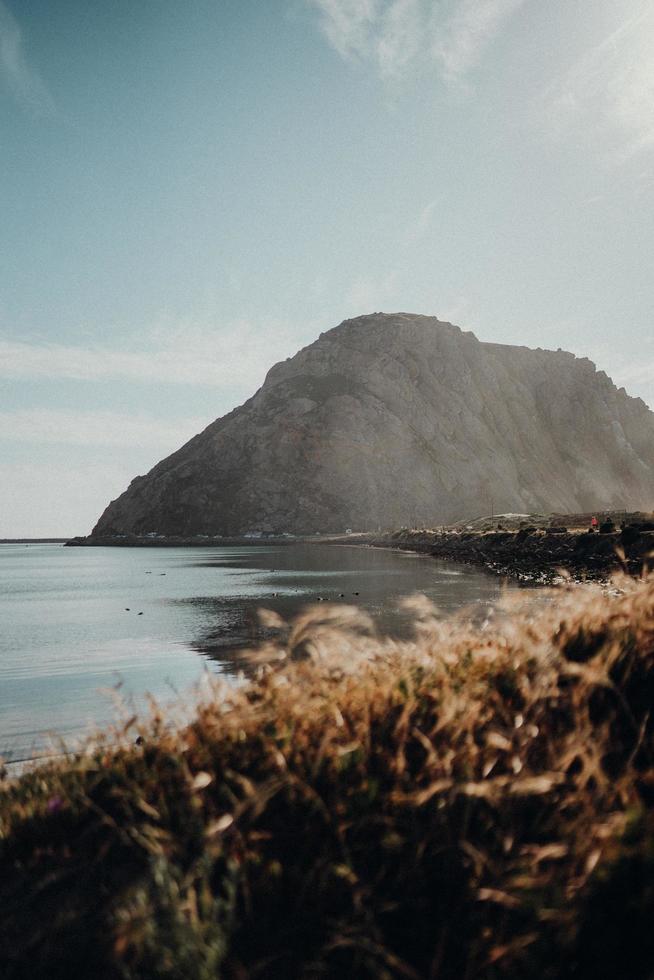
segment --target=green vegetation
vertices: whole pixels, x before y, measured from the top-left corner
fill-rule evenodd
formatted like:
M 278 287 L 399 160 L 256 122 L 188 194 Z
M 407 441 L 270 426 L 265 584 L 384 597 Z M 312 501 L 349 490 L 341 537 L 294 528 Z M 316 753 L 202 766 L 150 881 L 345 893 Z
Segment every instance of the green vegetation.
M 577 586 L 558 591 L 554 600 L 492 616 L 480 626 L 438 618 L 430 607 L 414 599 L 415 639 L 401 642 L 377 638 L 365 614 L 341 607 L 312 609 L 280 632 L 278 641 L 252 658 L 252 680 L 237 690 L 222 688 L 201 704 L 190 726 L 173 732 L 158 715 L 138 729 L 129 721 L 118 748 L 108 736 L 85 753 L 51 763 L 0 789 L 0 975 L 4 978 L 150 978 L 341 977 L 470 978 L 650 977 L 654 970 L 654 642 L 654 578 L 616 581 L 609 590 Z

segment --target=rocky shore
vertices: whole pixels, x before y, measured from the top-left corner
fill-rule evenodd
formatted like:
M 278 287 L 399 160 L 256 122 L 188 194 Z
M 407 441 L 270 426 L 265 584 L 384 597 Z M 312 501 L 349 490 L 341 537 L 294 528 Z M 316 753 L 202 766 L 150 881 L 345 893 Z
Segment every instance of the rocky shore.
M 517 529 L 476 530 L 444 529 L 429 530 L 401 529 L 390 534 L 369 538 L 370 545 L 405 549 L 432 555 L 436 558 L 484 566 L 492 572 L 534 584 L 551 584 L 566 575 L 575 579 L 604 579 L 614 572 L 621 570 L 633 575 L 640 575 L 645 567 L 654 561 L 654 521 L 638 521 L 610 530 L 611 520 L 601 525 L 603 532 L 558 525 L 542 527 L 530 525 Z

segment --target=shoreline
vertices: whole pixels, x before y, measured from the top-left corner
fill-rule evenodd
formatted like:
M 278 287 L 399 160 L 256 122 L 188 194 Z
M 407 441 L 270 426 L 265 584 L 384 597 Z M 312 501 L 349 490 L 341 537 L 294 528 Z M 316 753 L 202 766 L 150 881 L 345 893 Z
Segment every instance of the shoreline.
M 509 528 L 490 519 L 480 520 L 476 529 L 459 525 L 430 529 L 405 528 L 379 534 L 370 533 L 326 538 L 323 543 L 385 548 L 416 553 L 442 560 L 486 569 L 489 573 L 514 580 L 527 586 L 551 586 L 571 581 L 579 583 L 586 581 L 605 582 L 615 573 L 620 572 L 636 577 L 641 576 L 654 565 L 654 522 L 643 515 L 620 515 L 623 525 L 612 530 L 592 531 L 579 520 L 586 515 L 567 515 L 569 524 L 540 521 L 540 526 L 523 521 L 513 520 L 514 528 Z
M 437 559 L 482 567 L 499 576 L 508 577 L 528 585 L 553 585 L 567 581 L 604 581 L 618 571 L 637 577 L 647 569 L 649 560 L 654 558 L 654 530 L 638 530 L 628 526 L 621 530 L 602 534 L 595 532 L 529 528 L 516 531 L 498 531 L 472 532 L 400 530 L 390 536 L 373 538 L 368 544 L 375 546 L 397 548 L 425 554 Z
M 75 537 L 65 541 L 64 547 L 140 547 L 148 548 L 167 547 L 193 547 L 234 546 L 289 545 L 309 542 L 313 543 L 314 539 L 299 536 L 295 537 L 278 536 L 253 538 L 244 536 L 161 536 L 154 538 L 136 535 L 92 537 L 92 535 Z
M 45 537 L 43 538 L 6 538 L 0 539 L 0 544 L 8 545 L 31 544 L 65 544 L 71 539 L 64 537 L 53 537 L 49 538 Z
M 493 518 L 481 518 L 474 522 L 430 529 L 404 528 L 394 530 L 315 535 L 224 536 L 190 535 L 156 536 L 131 534 L 97 537 L 75 537 L 65 542 L 65 547 L 241 547 L 313 544 L 387 548 L 421 554 L 441 560 L 483 568 L 495 575 L 509 578 L 527 585 L 551 585 L 569 581 L 606 581 L 613 573 L 621 571 L 633 576 L 640 576 L 654 560 L 654 520 L 644 513 L 604 512 L 598 530 L 590 530 L 591 515 L 499 515 Z

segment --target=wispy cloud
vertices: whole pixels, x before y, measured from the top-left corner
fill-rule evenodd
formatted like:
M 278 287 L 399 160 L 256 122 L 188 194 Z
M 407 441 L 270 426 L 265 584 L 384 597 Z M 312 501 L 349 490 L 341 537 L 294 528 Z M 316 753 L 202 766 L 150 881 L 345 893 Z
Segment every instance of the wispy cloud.
M 310 6 L 319 11 L 321 29 L 330 44 L 344 58 L 372 63 L 383 78 L 401 77 L 412 65 L 428 63 L 434 65 L 444 81 L 450 84 L 460 84 L 480 63 L 488 47 L 502 28 L 506 21 L 526 0 L 456 0 L 435 4 L 429 0 L 307 0 Z
M 34 344 L 12 341 L 0 341 L 0 376 L 7 378 L 90 380 L 100 381 L 123 380 L 148 383 L 153 382 L 215 384 L 230 377 L 217 356 L 206 359 L 192 351 L 179 351 L 174 349 L 150 351 L 120 350 L 98 347 L 69 346 L 57 344 Z
M 487 48 L 501 30 L 506 20 L 524 4 L 525 0 L 461 0 L 455 7 L 449 19 L 442 21 L 437 9 L 432 22 L 433 30 L 433 53 L 439 65 L 443 78 L 450 83 L 457 83 L 463 80 L 480 62 Z
M 23 35 L 19 24 L 4 0 L 0 0 L 0 76 L 16 98 L 23 104 L 40 113 L 50 114 L 55 111 L 54 100 L 38 72 L 29 62 L 25 50 Z
M 328 41 L 343 58 L 366 56 L 378 21 L 381 5 L 380 0 L 309 0 L 310 6 L 318 9 L 321 15 L 321 27 Z
M 423 33 L 426 17 L 424 7 L 420 0 L 395 0 L 387 5 L 380 15 L 379 32 L 376 44 L 375 56 L 382 75 L 389 77 L 401 75 L 412 62 L 419 56 L 423 41 Z
M 191 418 L 168 421 L 145 415 L 136 415 L 105 411 L 82 411 L 76 412 L 46 409 L 0 411 L 0 441 L 35 444 L 88 446 L 97 447 L 119 447 L 122 451 L 130 447 L 141 447 L 172 451 L 203 429 L 213 420 L 204 418 Z
M 80 346 L 0 339 L 0 377 L 8 379 L 55 379 L 184 384 L 222 386 L 232 389 L 241 388 L 249 395 L 249 389 L 262 382 L 266 372 L 275 360 L 295 353 L 299 343 L 312 337 L 304 337 L 284 323 L 238 321 L 216 328 L 207 323 L 188 320 L 165 321 L 147 331 L 140 347 L 132 345 L 118 349 L 96 345 Z
M 623 20 L 600 42 L 588 50 L 558 79 L 547 88 L 543 96 L 544 107 L 552 130 L 566 139 L 572 132 L 587 139 L 590 134 L 601 141 L 615 161 L 623 162 L 643 150 L 654 148 L 654 9 L 649 1 L 645 3 L 628 3 L 623 10 Z
M 408 225 L 405 233 L 404 240 L 404 245 L 413 245 L 423 240 L 428 233 L 432 225 L 434 214 L 441 198 L 437 197 L 428 202 Z

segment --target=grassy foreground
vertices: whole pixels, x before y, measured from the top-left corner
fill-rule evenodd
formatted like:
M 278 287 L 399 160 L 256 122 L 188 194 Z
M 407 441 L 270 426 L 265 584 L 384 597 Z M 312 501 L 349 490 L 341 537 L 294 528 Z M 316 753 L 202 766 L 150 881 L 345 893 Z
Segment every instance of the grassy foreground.
M 365 615 L 356 610 L 314 608 L 293 623 L 266 655 L 279 658 L 239 690 L 222 689 L 199 707 L 192 725 L 174 733 L 156 716 L 140 730 L 128 722 L 122 748 L 100 743 L 89 753 L 49 764 L 0 789 L 0 976 L 4 978 L 99 978 L 392 977 L 647 978 L 654 971 L 654 577 L 638 582 L 622 579 L 607 593 L 587 586 L 561 590 L 551 604 L 492 618 L 476 628 L 460 620 L 439 620 L 430 606 L 414 599 L 415 640 L 402 642 L 378 639 Z

